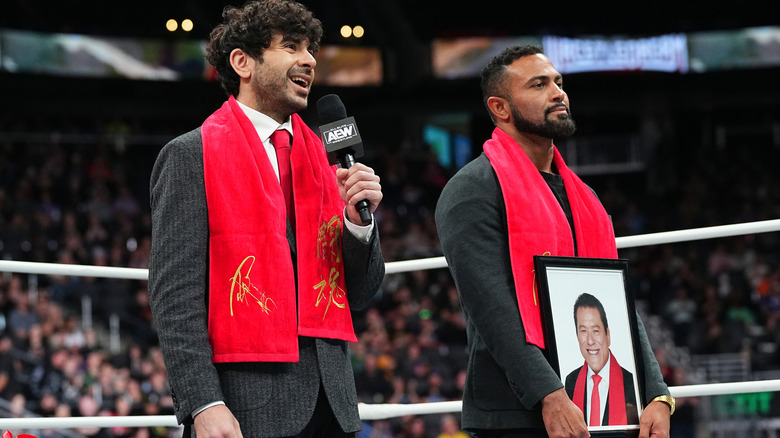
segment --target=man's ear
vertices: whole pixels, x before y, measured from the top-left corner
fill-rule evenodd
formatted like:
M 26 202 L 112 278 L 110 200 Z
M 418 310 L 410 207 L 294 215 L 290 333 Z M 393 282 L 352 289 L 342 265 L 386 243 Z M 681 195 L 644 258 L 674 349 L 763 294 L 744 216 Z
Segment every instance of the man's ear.
M 500 120 L 506 122 L 510 120 L 511 116 L 511 112 L 508 101 L 504 98 L 495 96 L 492 96 L 487 99 L 487 107 L 493 116 L 495 120 Z
M 241 49 L 235 48 L 230 54 L 230 63 L 235 72 L 243 79 L 246 79 L 250 77 L 254 66 L 254 59 Z

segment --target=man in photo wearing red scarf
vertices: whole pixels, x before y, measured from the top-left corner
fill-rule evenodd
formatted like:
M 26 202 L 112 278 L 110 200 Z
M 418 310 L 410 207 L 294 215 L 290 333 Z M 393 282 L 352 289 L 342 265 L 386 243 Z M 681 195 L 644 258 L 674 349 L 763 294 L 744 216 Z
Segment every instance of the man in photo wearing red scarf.
M 565 388 L 568 395 L 582 411 L 589 426 L 598 426 L 638 424 L 638 414 L 632 373 L 620 366 L 610 348 L 611 336 L 606 313 L 602 304 L 595 296 L 584 292 L 576 300 L 574 306 L 574 321 L 581 353 L 586 363 L 574 370 L 566 377 Z
M 198 128 L 171 141 L 160 151 L 151 176 L 152 231 L 149 289 L 151 307 L 166 366 L 177 420 L 185 426 L 185 437 L 353 437 L 361 426 L 347 343 L 356 341 L 350 310 L 363 308 L 377 292 L 385 270 L 376 226 L 363 223 L 354 204 L 367 199 L 372 214 L 383 197 L 378 175 L 360 162 L 345 170 L 329 165 L 325 149 L 317 135 L 295 113 L 307 107 L 322 30 L 321 24 L 305 6 L 290 0 L 260 0 L 223 10 L 223 22 L 214 28 L 206 45 L 206 58 L 215 68 L 229 99 Z
M 435 216 L 443 251 L 459 292 L 467 324 L 469 355 L 463 398 L 462 427 L 478 437 L 589 437 L 589 431 L 582 412 L 567 395 L 562 380 L 544 356 L 545 345 L 535 285 L 533 255 L 617 258 L 617 251 L 613 228 L 609 216 L 592 190 L 569 169 L 554 144 L 554 140 L 572 136 L 576 128 L 561 75 L 538 46 L 513 46 L 494 57 L 482 71 L 483 101 L 496 127 L 483 147 L 484 153 L 463 167 L 446 185 L 438 201 Z M 641 347 L 639 354 L 645 370 L 644 409 L 640 423 L 640 438 L 668 438 L 673 403 L 641 321 L 638 328 Z

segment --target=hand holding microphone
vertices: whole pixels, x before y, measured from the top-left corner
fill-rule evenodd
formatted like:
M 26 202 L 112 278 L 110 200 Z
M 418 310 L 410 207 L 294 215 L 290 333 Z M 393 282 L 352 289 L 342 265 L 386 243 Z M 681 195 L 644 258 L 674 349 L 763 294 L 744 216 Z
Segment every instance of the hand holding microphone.
M 363 156 L 363 147 L 361 138 L 353 117 L 347 117 L 345 108 L 338 95 L 330 94 L 320 98 L 317 102 L 318 115 L 321 123 L 320 134 L 327 153 L 330 164 L 339 164 L 344 169 L 350 169 L 356 164 L 355 157 Z M 349 176 L 340 184 L 344 200 L 349 203 L 350 198 L 356 197 L 361 200 L 355 203 L 355 208 L 363 225 L 372 224 L 372 205 L 374 210 L 382 198 L 381 187 L 379 183 L 379 177 L 374 174 L 372 169 L 359 163 L 355 171 L 351 171 Z

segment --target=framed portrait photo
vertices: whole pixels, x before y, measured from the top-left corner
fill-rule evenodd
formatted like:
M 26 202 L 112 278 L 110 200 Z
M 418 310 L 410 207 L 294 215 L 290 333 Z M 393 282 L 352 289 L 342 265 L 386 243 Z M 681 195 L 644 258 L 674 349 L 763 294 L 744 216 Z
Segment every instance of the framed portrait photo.
M 636 313 L 633 297 L 628 288 L 628 261 L 621 259 L 601 259 L 572 257 L 534 256 L 534 262 L 539 302 L 542 312 L 547 359 L 559 376 L 570 398 L 582 411 L 592 437 L 637 437 L 639 430 L 639 418 L 644 407 L 642 393 L 644 382 Z

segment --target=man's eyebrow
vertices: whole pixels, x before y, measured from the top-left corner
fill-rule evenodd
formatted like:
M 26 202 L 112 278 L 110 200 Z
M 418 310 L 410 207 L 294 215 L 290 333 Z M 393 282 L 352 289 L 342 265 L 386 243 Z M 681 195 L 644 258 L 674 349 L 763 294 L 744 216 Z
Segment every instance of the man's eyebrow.
M 304 36 L 295 34 L 282 34 L 281 42 L 286 42 L 301 43 L 305 38 Z
M 554 77 L 551 80 L 549 75 L 538 75 L 531 78 L 526 83 L 530 83 L 541 80 L 542 81 L 557 81 L 562 80 L 562 76 L 563 75 L 559 74 Z
M 297 44 L 302 44 L 309 39 L 304 35 L 295 34 L 291 35 L 283 34 L 282 36 L 281 43 L 285 43 L 289 42 Z M 309 41 L 307 48 L 308 50 L 316 52 L 319 48 L 317 45 L 313 44 Z

